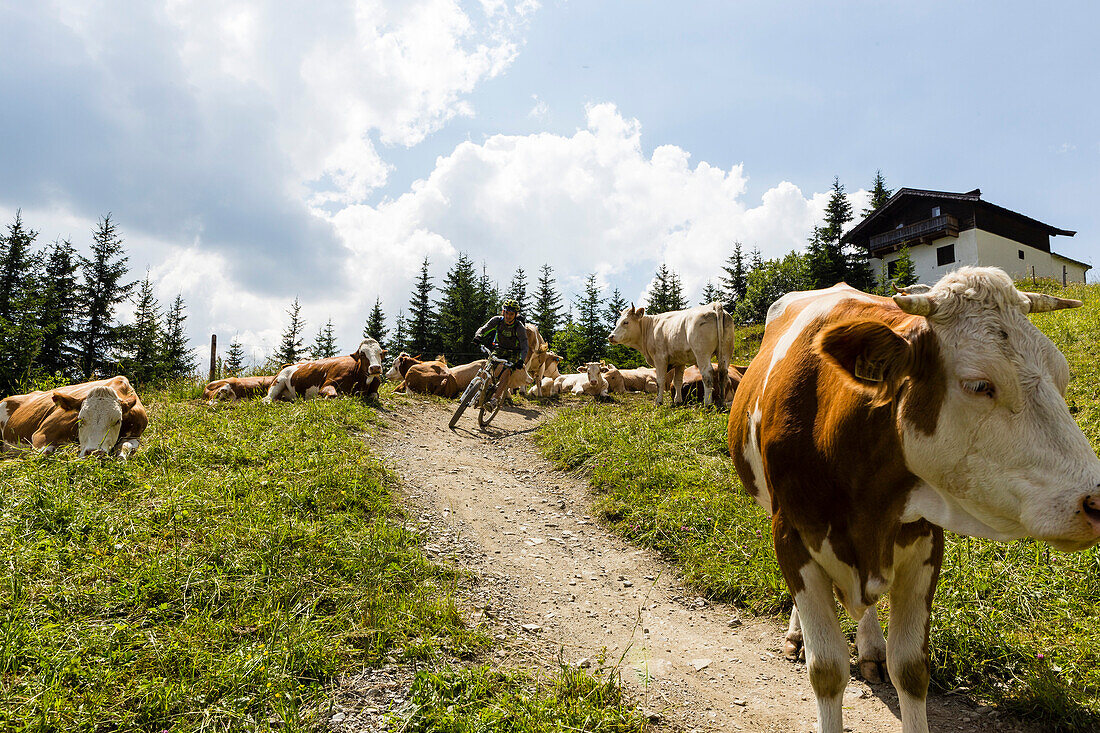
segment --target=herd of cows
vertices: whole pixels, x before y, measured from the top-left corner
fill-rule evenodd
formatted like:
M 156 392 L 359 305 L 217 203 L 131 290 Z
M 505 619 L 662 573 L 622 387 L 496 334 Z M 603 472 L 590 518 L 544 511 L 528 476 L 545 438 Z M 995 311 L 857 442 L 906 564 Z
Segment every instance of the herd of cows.
M 632 306 L 622 312 L 609 341 L 638 349 L 653 368 L 624 370 L 596 361 L 574 374 L 560 374 L 559 360 L 533 326 L 528 326 L 529 358 L 510 386 L 542 397 L 560 392 L 597 395 L 635 391 L 699 400 L 705 405 L 731 403 L 728 420 L 728 449 L 746 490 L 772 517 L 775 552 L 794 601 L 786 643 L 788 655 L 804 651 L 822 733 L 843 732 L 843 695 L 849 676 L 849 651 L 836 614 L 835 597 L 858 623 L 856 638 L 861 675 L 874 682 L 888 675 L 898 691 L 903 732 L 926 733 L 930 609 L 943 555 L 944 530 L 1000 541 L 1032 536 L 1065 551 L 1083 550 L 1100 542 L 1100 462 L 1063 399 L 1070 375 L 1065 356 L 1027 319 L 1027 314 L 1080 306 L 1082 302 L 1019 290 L 1001 269 L 962 267 L 930 287 L 919 286 L 887 299 L 840 284 L 824 290 L 786 294 L 770 307 L 759 353 L 747 367 L 730 365 L 734 331 L 731 317 L 717 304 L 654 315 Z M 75 441 L 82 454 L 132 454 L 149 417 L 125 376 L 0 400 L 0 435 L 11 450 L 44 449 Z M 384 375 L 385 351 L 369 337 L 351 355 L 287 365 L 276 376 L 221 379 L 206 386 L 204 399 L 233 401 L 263 395 L 266 402 L 342 394 L 375 395 L 384 378 L 401 381 L 397 389 L 456 398 L 484 362 L 451 367 L 442 359 L 427 361 L 401 353 Z M 890 593 L 890 637 L 885 640 L 875 606 Z

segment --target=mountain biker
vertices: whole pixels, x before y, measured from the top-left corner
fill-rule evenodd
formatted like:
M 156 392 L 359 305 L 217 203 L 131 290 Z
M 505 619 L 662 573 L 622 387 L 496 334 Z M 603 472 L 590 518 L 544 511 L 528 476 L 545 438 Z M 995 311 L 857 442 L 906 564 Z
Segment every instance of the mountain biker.
M 494 348 L 497 357 L 508 361 L 509 376 L 512 371 L 522 370 L 529 351 L 526 328 L 522 319 L 519 315 L 519 305 L 515 299 L 509 298 L 502 303 L 501 314 L 490 319 L 475 333 L 473 340 L 476 345 Z M 495 375 L 500 383 L 497 393 L 498 398 L 505 388 L 506 380 L 503 375 L 504 365 Z

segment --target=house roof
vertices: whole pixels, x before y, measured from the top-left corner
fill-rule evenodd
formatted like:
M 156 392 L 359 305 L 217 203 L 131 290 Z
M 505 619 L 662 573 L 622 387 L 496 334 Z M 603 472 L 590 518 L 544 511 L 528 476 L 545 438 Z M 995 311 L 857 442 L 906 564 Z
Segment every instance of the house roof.
M 904 199 L 918 197 L 934 199 L 948 199 L 973 202 L 977 205 L 999 212 L 1043 230 L 1048 235 L 1074 236 L 1076 232 L 1055 227 L 1014 211 L 1004 208 L 981 199 L 981 190 L 977 189 L 964 193 L 949 192 L 908 188 L 901 188 L 882 205 L 844 235 L 841 240 L 847 243 L 855 240 L 878 219 L 894 206 Z
M 1092 269 L 1092 265 L 1069 257 L 1052 251 L 1051 255 L 1060 259 L 1065 260 L 1072 263 L 1083 267 L 1087 270 Z

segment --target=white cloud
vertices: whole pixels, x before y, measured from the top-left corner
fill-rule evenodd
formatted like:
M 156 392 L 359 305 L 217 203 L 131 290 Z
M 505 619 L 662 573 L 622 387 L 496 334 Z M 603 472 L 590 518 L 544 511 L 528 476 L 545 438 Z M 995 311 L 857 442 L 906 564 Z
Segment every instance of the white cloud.
M 542 120 L 546 118 L 549 112 L 549 106 L 547 102 L 539 98 L 537 94 L 533 94 L 534 105 L 527 115 L 531 118 Z

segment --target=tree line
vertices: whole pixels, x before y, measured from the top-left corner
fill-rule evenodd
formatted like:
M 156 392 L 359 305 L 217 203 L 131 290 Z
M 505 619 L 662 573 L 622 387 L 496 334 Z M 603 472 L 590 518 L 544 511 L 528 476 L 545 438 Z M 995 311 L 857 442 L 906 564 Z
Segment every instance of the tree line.
M 548 263 L 543 265 L 532 290 L 525 269 L 519 267 L 503 292 L 467 254 L 462 252 L 436 288 L 428 257 L 423 260 L 406 308 L 400 309 L 390 330 L 380 300 L 376 299 L 362 334 L 378 339 L 393 355 L 403 351 L 428 357 L 444 353 L 454 364 L 481 356 L 471 348 L 474 331 L 500 310 L 500 303 L 507 298 L 518 300 L 523 318 L 534 325 L 569 366 L 605 358 L 625 368 L 644 364 L 641 355 L 632 349 L 610 345 L 607 340 L 627 302 L 617 287 L 605 297 L 594 273 L 587 275 L 582 290 L 567 307 Z M 704 287 L 699 305 L 719 301 L 740 325 L 763 324 L 769 306 L 786 292 L 825 288 L 843 281 L 859 289 L 886 294 L 891 284 L 874 278 L 866 250 L 841 243 L 842 234 L 855 215 L 842 183 L 835 177 L 822 224 L 814 227 L 804 251 L 793 251 L 780 258 L 764 260 L 757 248 L 748 253 L 741 242 L 733 242 L 728 258 Z M 290 320 L 274 359 L 282 363 L 336 354 L 331 335 L 331 321 L 317 333 L 312 347 L 305 346 L 304 326 L 300 318 L 297 299 L 288 312 Z M 648 313 L 657 314 L 690 306 L 678 273 L 662 262 L 656 272 L 645 304 Z M 884 204 L 892 194 L 880 170 L 874 180 L 865 217 Z M 896 266 L 895 282 L 903 286 L 916 281 L 912 261 L 904 249 Z
M 0 239 L 0 388 L 6 395 L 36 386 L 47 386 L 122 374 L 139 384 L 193 374 L 196 366 L 185 335 L 186 307 L 179 294 L 165 310 L 156 300 L 148 273 L 142 281 L 128 281 L 128 260 L 119 229 L 109 213 L 99 220 L 92 233 L 87 255 L 81 254 L 68 238 L 37 246 L 39 233 L 25 224 L 19 210 Z M 133 323 L 119 321 L 119 308 L 133 306 Z

